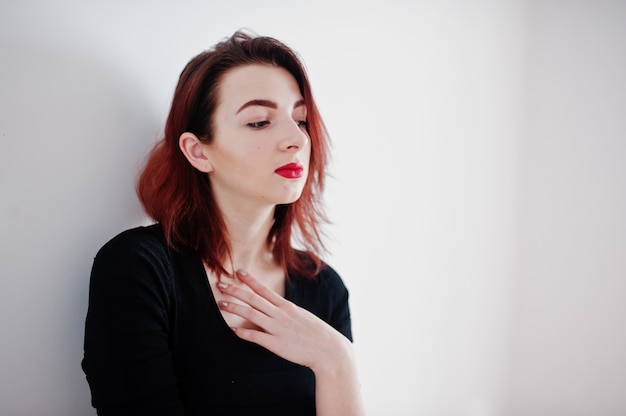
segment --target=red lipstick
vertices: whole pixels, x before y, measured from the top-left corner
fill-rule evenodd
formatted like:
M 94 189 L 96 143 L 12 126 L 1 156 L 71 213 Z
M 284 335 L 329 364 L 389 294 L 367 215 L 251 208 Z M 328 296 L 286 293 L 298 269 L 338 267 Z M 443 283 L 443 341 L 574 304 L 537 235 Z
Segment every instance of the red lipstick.
M 303 177 L 304 170 L 303 166 L 299 163 L 290 163 L 276 169 L 275 172 L 279 175 L 289 179 L 297 179 Z

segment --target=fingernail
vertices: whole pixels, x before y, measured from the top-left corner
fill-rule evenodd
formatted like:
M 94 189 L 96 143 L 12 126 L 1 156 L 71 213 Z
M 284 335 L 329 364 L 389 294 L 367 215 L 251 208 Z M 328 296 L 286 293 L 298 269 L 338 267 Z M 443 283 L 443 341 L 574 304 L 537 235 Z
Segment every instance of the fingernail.
M 237 273 L 239 276 L 243 277 L 247 276 L 248 273 L 246 271 L 242 270 L 238 270 Z
M 228 302 L 224 301 L 219 301 L 218 304 L 220 307 L 226 307 L 228 306 Z
M 226 289 L 228 286 L 228 284 L 224 282 L 218 282 L 217 285 L 218 288 L 222 289 Z

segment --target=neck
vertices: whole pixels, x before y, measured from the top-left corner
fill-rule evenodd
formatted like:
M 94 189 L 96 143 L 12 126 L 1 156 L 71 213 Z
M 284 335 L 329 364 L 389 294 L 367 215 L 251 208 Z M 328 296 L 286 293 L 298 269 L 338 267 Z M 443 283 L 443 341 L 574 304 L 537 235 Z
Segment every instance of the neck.
M 239 269 L 249 271 L 258 271 L 262 270 L 273 263 L 272 248 L 270 243 L 268 243 L 268 236 L 274 220 L 274 207 L 265 207 L 255 210 L 244 211 L 239 209 L 226 210 L 222 210 L 222 214 L 229 237 L 231 249 L 231 258 L 227 260 L 225 267 L 233 272 Z

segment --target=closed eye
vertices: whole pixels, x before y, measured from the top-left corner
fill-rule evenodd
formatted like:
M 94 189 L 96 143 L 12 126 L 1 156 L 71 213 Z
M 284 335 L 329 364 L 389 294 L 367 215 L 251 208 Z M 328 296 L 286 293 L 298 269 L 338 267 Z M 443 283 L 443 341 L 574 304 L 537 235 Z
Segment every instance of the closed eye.
M 305 120 L 298 120 L 297 123 L 299 127 L 309 128 L 308 127 L 308 122 Z
M 254 129 L 260 129 L 265 127 L 270 124 L 270 121 L 265 120 L 263 121 L 247 123 L 247 127 L 248 126 Z

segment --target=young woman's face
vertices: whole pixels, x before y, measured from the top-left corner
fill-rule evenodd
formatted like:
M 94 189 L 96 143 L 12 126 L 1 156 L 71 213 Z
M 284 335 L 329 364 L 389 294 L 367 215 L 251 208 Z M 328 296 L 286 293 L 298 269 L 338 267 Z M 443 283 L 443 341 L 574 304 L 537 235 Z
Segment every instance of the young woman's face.
M 300 196 L 307 178 L 311 148 L 310 140 L 306 130 L 306 108 L 297 83 L 290 73 L 283 68 L 255 64 L 235 68 L 224 75 L 219 88 L 219 100 L 214 116 L 214 138 L 207 148 L 212 170 L 209 175 L 214 195 L 218 202 L 241 204 L 274 205 L 294 202 Z

